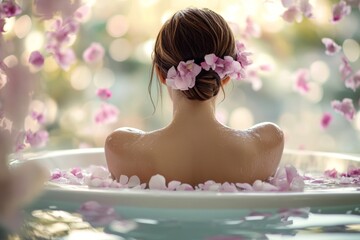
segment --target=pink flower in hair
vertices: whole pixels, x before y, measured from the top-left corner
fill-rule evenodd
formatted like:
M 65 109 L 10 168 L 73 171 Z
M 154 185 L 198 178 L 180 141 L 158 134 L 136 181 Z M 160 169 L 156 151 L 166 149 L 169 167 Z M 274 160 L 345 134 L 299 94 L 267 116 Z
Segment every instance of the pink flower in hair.
M 310 89 L 308 84 L 309 80 L 309 71 L 306 69 L 300 69 L 296 72 L 295 81 L 295 87 L 294 85 L 295 90 L 302 94 L 303 94 L 307 93 Z
M 333 41 L 332 39 L 328 38 L 322 38 L 322 43 L 325 45 L 326 49 L 325 53 L 328 55 L 333 55 L 337 53 L 341 50 L 341 46 L 340 46 Z
M 354 107 L 352 99 L 346 98 L 344 98 L 341 102 L 337 100 L 332 101 L 331 104 L 332 108 L 337 112 L 341 113 L 346 119 L 350 121 L 353 120 L 356 111 Z
M 360 87 L 360 70 L 358 70 L 354 75 L 350 77 L 345 80 L 345 86 L 348 88 L 352 89 L 353 91 L 357 91 L 355 90 Z
M 44 58 L 42 54 L 38 51 L 33 51 L 30 55 L 29 59 L 29 63 L 30 63 L 34 66 L 38 68 L 41 68 L 43 66 L 44 62 Z
M 332 18 L 332 22 L 335 23 L 341 20 L 342 18 L 351 13 L 351 6 L 348 6 L 346 2 L 342 0 L 340 2 L 334 5 L 333 6 L 332 12 L 333 14 Z
M 238 41 L 236 41 L 237 58 L 236 60 L 240 63 L 242 68 L 246 68 L 248 66 L 252 64 L 252 60 L 248 57 L 252 54 L 249 52 L 244 51 L 246 50 L 246 49 L 244 44 Z
M 321 119 L 321 126 L 323 129 L 327 128 L 330 124 L 332 120 L 332 115 L 329 113 L 324 113 Z
M 166 84 L 174 89 L 184 90 L 188 90 L 189 88 L 193 88 L 195 85 L 196 77 L 201 71 L 201 67 L 193 62 L 195 61 L 193 60 L 188 60 L 187 62 L 181 61 L 177 67 L 177 69 L 174 68 L 176 67 L 171 67 L 167 73 Z
M 19 5 L 16 4 L 14 0 L 6 0 L 1 3 L 0 4 L 0 18 L 9 18 L 20 14 L 22 11 Z
M 103 47 L 98 43 L 93 43 L 84 51 L 83 56 L 84 61 L 88 63 L 92 63 L 99 62 L 104 56 L 104 52 L 105 52 Z
M 346 57 L 342 57 L 342 63 L 339 68 L 339 70 L 341 74 L 342 80 L 344 81 L 351 75 L 353 71 Z
M 105 100 L 109 99 L 112 95 L 112 93 L 109 89 L 105 88 L 101 88 L 99 89 L 98 89 L 96 93 L 98 97 L 104 100 Z

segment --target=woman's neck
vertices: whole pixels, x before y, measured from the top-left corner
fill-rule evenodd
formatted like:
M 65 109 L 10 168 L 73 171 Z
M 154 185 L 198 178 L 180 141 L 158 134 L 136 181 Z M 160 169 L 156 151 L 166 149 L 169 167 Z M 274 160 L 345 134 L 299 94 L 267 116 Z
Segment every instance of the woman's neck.
M 184 95 L 180 92 L 172 93 L 173 107 L 173 119 L 170 125 L 175 126 L 183 126 L 190 129 L 193 125 L 197 128 L 204 126 L 210 125 L 219 124 L 215 116 L 215 98 L 210 99 L 205 101 L 191 100 Z

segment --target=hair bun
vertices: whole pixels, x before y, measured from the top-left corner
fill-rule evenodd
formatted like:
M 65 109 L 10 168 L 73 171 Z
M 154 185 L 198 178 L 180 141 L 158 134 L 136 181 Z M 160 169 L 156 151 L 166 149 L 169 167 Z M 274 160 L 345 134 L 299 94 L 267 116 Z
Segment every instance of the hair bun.
M 195 86 L 192 88 L 188 90 L 182 91 L 187 98 L 190 99 L 204 101 L 209 99 L 217 95 L 221 87 L 221 80 L 218 74 L 214 71 L 213 70 L 207 71 L 202 70 L 198 76 L 196 78 Z

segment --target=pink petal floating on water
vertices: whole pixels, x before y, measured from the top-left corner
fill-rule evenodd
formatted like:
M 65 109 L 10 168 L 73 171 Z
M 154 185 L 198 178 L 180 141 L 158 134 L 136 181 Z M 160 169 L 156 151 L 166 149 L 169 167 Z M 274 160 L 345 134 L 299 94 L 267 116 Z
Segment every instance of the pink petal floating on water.
M 332 108 L 337 112 L 342 114 L 346 119 L 350 121 L 353 120 L 356 111 L 354 107 L 352 99 L 346 98 L 344 98 L 341 102 L 337 100 L 332 101 L 331 104 Z
M 176 189 L 178 191 L 193 191 L 194 189 L 191 185 L 184 183 L 180 184 Z
M 181 182 L 173 180 L 174 181 L 170 181 L 168 185 L 168 190 L 173 191 L 177 189 L 181 184 Z
M 351 89 L 355 92 L 360 86 L 360 70 L 358 70 L 354 75 L 350 77 L 345 80 L 345 85 L 346 87 Z
M 109 99 L 110 97 L 111 99 L 112 93 L 109 89 L 105 88 L 99 88 L 96 93 L 99 98 L 105 100 Z
M 299 69 L 295 74 L 295 82 L 294 89 L 300 93 L 303 94 L 307 93 L 310 89 L 309 84 L 308 86 L 310 75 L 310 74 L 308 69 Z
M 41 68 L 43 66 L 44 62 L 44 58 L 42 54 L 38 51 L 33 51 L 30 55 L 29 59 L 29 63 L 30 63 L 34 66 L 38 68 Z
M 128 182 L 128 187 L 132 188 L 136 186 L 140 185 L 140 180 L 138 176 L 134 175 L 135 176 L 131 176 Z
M 351 6 L 348 6 L 346 2 L 342 0 L 336 4 L 333 5 L 332 14 L 333 14 L 332 18 L 332 22 L 335 23 L 341 20 L 342 18 L 351 13 Z
M 96 43 L 93 43 L 85 50 L 83 54 L 83 58 L 86 63 L 94 63 L 98 62 L 104 57 L 105 51 L 101 44 L 94 42 Z
M 332 120 L 332 115 L 329 113 L 324 113 L 321 119 L 321 127 L 324 129 L 326 129 L 330 124 Z
M 322 38 L 322 43 L 325 45 L 326 49 L 325 53 L 328 55 L 333 55 L 337 53 L 341 50 L 341 46 L 340 46 L 333 41 L 332 39 L 328 38 Z
M 114 208 L 107 206 L 102 205 L 99 203 L 95 201 L 89 201 L 84 203 L 83 203 L 78 211 L 83 217 L 85 221 L 89 222 L 92 226 L 97 227 L 103 227 L 107 225 L 113 221 L 118 218 Z
M 331 178 L 337 178 L 338 174 L 337 170 L 334 168 L 331 170 L 326 170 L 324 173 L 325 176 Z

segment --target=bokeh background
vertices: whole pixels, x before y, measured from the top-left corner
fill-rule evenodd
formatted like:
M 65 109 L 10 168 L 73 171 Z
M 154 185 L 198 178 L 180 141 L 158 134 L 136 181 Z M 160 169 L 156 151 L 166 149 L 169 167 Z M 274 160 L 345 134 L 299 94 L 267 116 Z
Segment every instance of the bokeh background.
M 225 98 L 220 95 L 217 111 L 218 118 L 232 128 L 245 129 L 257 123 L 268 121 L 276 123 L 284 130 L 286 138 L 286 148 L 335 152 L 360 153 L 360 130 L 359 91 L 354 91 L 345 87 L 339 72 L 342 54 L 346 56 L 354 70 L 360 69 L 360 16 L 358 7 L 353 7 L 352 13 L 336 24 L 330 23 L 332 6 L 337 1 L 319 0 L 309 1 L 314 6 L 312 19 L 304 18 L 299 22 L 289 23 L 280 18 L 285 9 L 278 0 L 256 0 L 252 1 L 240 0 L 127 0 L 89 0 L 82 3 L 89 5 L 90 11 L 82 21 L 78 32 L 70 42 L 78 60 L 66 71 L 60 68 L 52 56 L 46 55 L 44 67 L 40 70 L 30 69 L 36 76 L 36 88 L 29 108 L 44 113 L 46 118 L 45 127 L 49 133 L 49 140 L 44 150 L 63 149 L 85 147 L 103 147 L 106 136 L 117 128 L 127 126 L 149 131 L 163 127 L 171 121 L 172 104 L 164 87 L 161 101 L 154 83 L 152 87 L 152 95 L 156 104 L 155 114 L 148 92 L 148 86 L 151 75 L 151 56 L 155 39 L 162 24 L 176 11 L 188 7 L 210 8 L 223 16 L 231 25 L 237 39 L 244 41 L 249 51 L 253 53 L 254 68 L 265 64 L 271 67 L 269 71 L 257 72 L 261 82 L 253 85 L 247 82 L 233 82 L 225 88 Z M 27 60 L 30 53 L 35 50 L 43 51 L 46 39 L 45 34 L 52 20 L 42 20 L 35 15 L 32 1 L 25 0 L 20 3 L 23 9 L 22 14 L 9 20 L 6 25 L 5 40 L 14 42 L 14 53 L 6 57 L 7 63 L 28 65 Z M 119 115 L 115 121 L 105 124 L 99 124 L 94 121 L 94 114 L 103 102 L 96 95 L 97 88 L 109 88 L 114 95 L 107 102 L 119 107 Z M 357 112 L 354 120 L 349 121 L 331 108 L 331 101 L 335 99 L 340 100 L 346 97 L 353 99 Z M 82 60 L 83 51 L 93 42 L 99 42 L 105 49 L 105 56 L 99 63 L 89 65 Z M 294 74 L 301 68 L 308 69 L 310 73 L 309 92 L 302 94 L 294 89 Z M 342 48 L 342 52 L 334 56 L 326 56 L 324 44 L 320 40 L 325 37 L 333 38 Z M 243 36 L 248 16 L 255 23 L 256 28 L 251 36 Z M 332 121 L 326 129 L 321 127 L 321 118 L 326 111 L 332 115 Z M 25 121 L 25 129 L 34 129 L 39 128 L 29 116 Z M 27 151 L 37 151 L 42 149 L 30 149 Z

